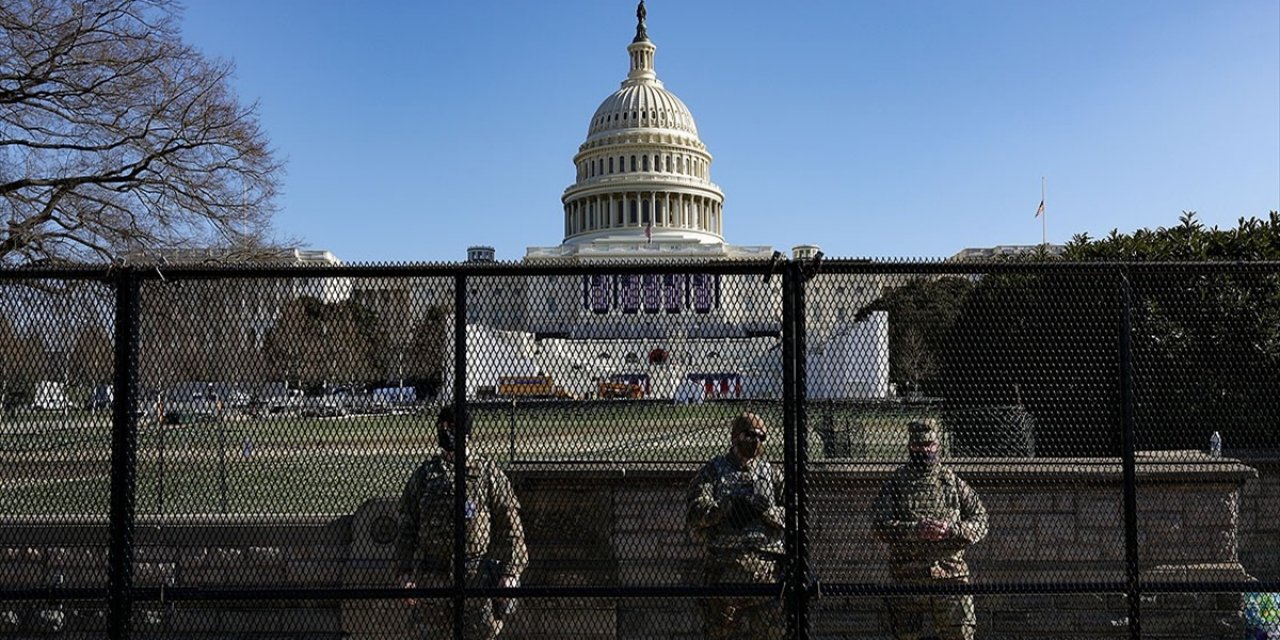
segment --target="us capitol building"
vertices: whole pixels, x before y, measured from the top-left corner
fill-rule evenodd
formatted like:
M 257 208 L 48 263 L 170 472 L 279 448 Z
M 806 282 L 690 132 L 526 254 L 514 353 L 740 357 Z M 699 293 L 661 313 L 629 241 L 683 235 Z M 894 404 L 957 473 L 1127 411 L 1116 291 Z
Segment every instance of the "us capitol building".
M 481 277 L 468 293 L 468 395 L 493 387 L 500 376 L 548 375 L 573 394 L 590 394 L 596 380 L 611 379 L 642 384 L 651 396 L 696 402 L 709 394 L 722 397 L 776 396 L 780 391 L 780 277 L 764 285 L 759 276 L 642 274 L 586 276 L 581 283 L 554 278 Z M 638 6 L 635 38 L 627 47 L 629 70 L 619 89 L 605 99 L 591 117 L 586 138 L 573 159 L 577 178 L 563 193 L 563 241 L 557 246 L 527 248 L 524 264 L 690 262 L 781 258 L 771 247 L 731 245 L 724 240 L 724 193 L 711 179 L 712 156 L 699 137 L 695 120 L 688 107 L 659 80 L 655 68 L 656 47 L 648 36 L 644 1 Z M 869 280 L 829 278 L 811 280 L 808 316 L 809 395 L 814 398 L 888 396 L 888 330 L 886 313 L 880 311 L 857 323 L 856 311 L 881 293 Z M 492 247 L 470 246 L 467 262 L 493 262 Z M 793 259 L 812 258 L 819 248 L 806 244 L 793 249 Z

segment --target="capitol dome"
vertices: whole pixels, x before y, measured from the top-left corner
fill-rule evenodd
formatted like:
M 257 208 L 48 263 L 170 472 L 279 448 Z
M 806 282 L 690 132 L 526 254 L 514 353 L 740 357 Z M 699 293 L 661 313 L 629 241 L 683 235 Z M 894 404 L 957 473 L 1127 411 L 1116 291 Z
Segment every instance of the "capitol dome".
M 696 138 L 697 130 L 692 114 L 681 100 L 663 87 L 661 82 L 655 79 L 647 82 L 626 81 L 619 90 L 604 100 L 593 116 L 588 134 L 589 139 L 600 134 L 635 128 L 658 128 L 682 131 Z
M 695 121 L 688 107 L 658 79 L 654 65 L 656 46 L 648 39 L 643 0 L 637 10 L 636 36 L 627 48 L 631 67 L 620 88 L 601 103 L 590 120 L 586 139 L 575 156 L 576 181 L 564 191 L 564 247 L 649 244 L 672 249 L 702 245 L 723 245 L 722 224 L 723 193 L 710 179 L 711 155 L 699 138 Z

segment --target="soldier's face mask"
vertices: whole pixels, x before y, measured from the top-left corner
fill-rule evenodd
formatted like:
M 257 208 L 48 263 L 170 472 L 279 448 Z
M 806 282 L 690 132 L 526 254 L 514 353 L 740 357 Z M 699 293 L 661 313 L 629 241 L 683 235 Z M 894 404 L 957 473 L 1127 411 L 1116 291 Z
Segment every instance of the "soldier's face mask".
M 925 444 L 913 444 L 909 446 L 909 458 L 912 465 L 916 466 L 925 467 L 939 464 L 940 458 L 940 448 L 937 442 L 932 442 Z
M 737 455 L 742 459 L 747 460 L 755 458 L 761 455 L 766 434 L 762 432 L 751 430 L 745 430 L 737 433 L 734 437 L 734 445 Z
M 456 443 L 453 426 L 450 422 L 441 422 L 437 424 L 437 438 L 438 444 L 443 451 L 452 452 L 456 449 Z

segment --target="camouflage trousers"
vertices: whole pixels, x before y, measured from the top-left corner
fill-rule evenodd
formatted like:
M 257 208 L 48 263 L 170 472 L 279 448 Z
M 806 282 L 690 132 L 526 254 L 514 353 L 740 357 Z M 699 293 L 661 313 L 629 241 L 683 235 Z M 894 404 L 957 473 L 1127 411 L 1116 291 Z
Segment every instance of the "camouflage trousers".
M 891 634 L 897 640 L 973 640 L 975 636 L 976 618 L 972 596 L 966 595 L 946 595 L 942 596 L 907 596 L 886 598 L 885 602 Z M 926 580 L 904 580 L 904 584 L 964 584 L 968 582 L 967 577 L 945 580 L 934 579 Z
M 453 640 L 454 604 L 451 598 L 420 599 L 415 606 L 414 626 L 421 631 L 420 637 L 426 640 Z M 495 618 L 493 600 L 486 598 L 467 598 L 463 610 L 463 637 L 467 640 L 495 640 L 502 629 L 504 622 Z M 498 585 L 497 564 L 484 558 L 467 560 L 465 584 L 470 587 L 492 587 Z M 453 583 L 453 574 L 445 570 L 424 570 L 417 573 L 417 585 L 424 588 L 452 587 Z
M 734 598 L 703 598 L 698 603 L 703 625 L 704 637 L 713 640 L 780 640 L 784 637 L 786 623 L 781 601 L 777 597 Z M 705 584 L 758 583 L 778 583 L 784 567 L 777 556 L 750 551 L 730 553 L 713 551 L 704 563 L 703 576 Z

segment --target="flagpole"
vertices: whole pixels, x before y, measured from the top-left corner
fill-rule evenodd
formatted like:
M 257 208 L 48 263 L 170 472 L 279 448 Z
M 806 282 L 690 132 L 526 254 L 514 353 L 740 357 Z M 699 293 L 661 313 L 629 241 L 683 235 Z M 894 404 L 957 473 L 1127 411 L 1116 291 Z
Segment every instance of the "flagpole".
M 1045 208 L 1041 215 L 1042 223 L 1042 247 L 1047 251 L 1047 208 Z M 1042 175 L 1042 207 L 1045 207 L 1045 179 Z

